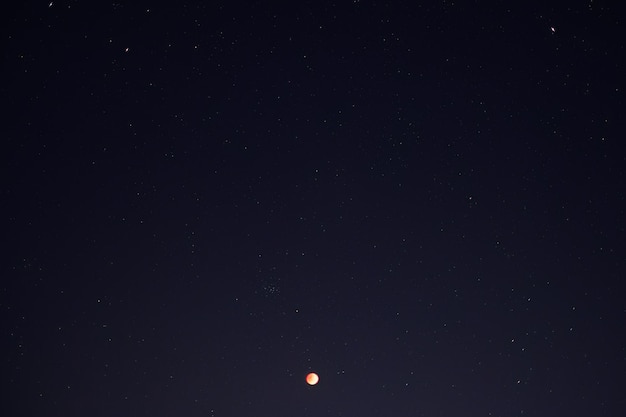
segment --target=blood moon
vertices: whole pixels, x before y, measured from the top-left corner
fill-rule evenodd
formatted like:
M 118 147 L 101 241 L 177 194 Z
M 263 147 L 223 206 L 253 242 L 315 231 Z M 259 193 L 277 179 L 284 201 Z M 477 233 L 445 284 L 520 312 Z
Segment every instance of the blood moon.
M 315 373 L 312 372 L 307 374 L 306 379 L 307 384 L 312 385 L 310 386 L 316 385 L 319 381 L 319 376 Z

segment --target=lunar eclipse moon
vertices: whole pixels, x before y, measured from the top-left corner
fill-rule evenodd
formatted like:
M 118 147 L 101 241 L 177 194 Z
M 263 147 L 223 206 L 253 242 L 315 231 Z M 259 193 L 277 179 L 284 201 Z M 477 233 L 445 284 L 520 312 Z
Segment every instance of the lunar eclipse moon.
M 319 381 L 319 376 L 315 373 L 309 373 L 308 375 L 307 373 L 306 380 L 307 384 L 312 385 L 310 386 L 316 385 Z

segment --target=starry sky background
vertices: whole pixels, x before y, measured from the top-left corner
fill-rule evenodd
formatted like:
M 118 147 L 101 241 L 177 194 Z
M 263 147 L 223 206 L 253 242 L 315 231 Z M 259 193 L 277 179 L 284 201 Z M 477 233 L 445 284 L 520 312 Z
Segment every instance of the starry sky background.
M 625 18 L 616 1 L 480 1 L 185 2 L 16 1 L 2 16 L 2 174 L 0 193 L 3 245 L 0 291 L 0 414 L 7 416 L 178 416 L 609 416 L 626 415 L 625 254 Z M 309 388 L 303 379 L 310 370 L 320 373 L 320 384 Z

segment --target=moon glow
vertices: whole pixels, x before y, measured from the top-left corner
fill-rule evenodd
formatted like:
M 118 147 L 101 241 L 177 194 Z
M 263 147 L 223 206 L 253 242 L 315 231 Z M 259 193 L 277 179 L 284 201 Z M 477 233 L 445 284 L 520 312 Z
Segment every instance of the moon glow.
M 306 380 L 307 384 L 311 385 L 316 385 L 319 381 L 319 376 L 315 373 L 309 373 L 308 375 L 307 373 Z

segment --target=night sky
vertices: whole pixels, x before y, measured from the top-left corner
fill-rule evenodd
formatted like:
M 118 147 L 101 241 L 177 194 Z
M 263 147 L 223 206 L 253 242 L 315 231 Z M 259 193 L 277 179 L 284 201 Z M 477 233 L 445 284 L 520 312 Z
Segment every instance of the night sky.
M 617 1 L 292 1 L 288 2 L 172 1 L 71 1 L 18 1 L 2 13 L 2 97 L 0 210 L 3 242 L 0 285 L 0 416 L 414 417 L 626 416 L 626 21 Z M 318 385 L 307 386 L 304 376 L 313 370 L 321 376 Z

